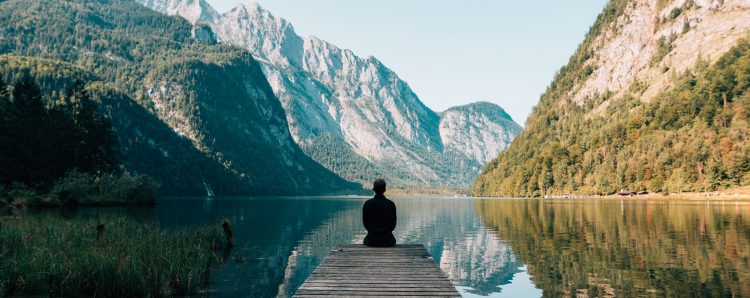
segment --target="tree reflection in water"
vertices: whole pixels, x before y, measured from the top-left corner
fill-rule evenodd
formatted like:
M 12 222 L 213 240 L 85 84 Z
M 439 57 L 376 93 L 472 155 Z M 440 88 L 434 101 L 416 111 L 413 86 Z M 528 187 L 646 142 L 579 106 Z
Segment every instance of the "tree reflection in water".
M 486 227 L 496 230 L 501 239 L 509 242 L 513 252 L 519 260 L 527 265 L 534 284 L 543 290 L 545 296 L 583 296 L 600 297 L 623 296 L 721 296 L 734 297 L 750 295 L 750 204 L 729 202 L 714 204 L 664 201 L 658 202 L 608 200 L 590 201 L 494 200 L 476 200 L 475 208 Z

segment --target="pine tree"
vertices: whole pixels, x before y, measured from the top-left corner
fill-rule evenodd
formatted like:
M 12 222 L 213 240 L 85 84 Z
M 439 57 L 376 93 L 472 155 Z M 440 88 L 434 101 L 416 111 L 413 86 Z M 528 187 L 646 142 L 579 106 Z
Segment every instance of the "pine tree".
M 7 86 L 4 81 L 0 78 L 0 185 L 9 183 L 10 171 L 14 162 L 10 153 L 15 144 L 12 141 L 13 139 L 11 135 L 12 111 L 13 106 L 11 104 L 8 97 L 8 91 Z
M 42 95 L 38 87 L 30 77 L 24 76 L 13 85 L 12 100 L 6 111 L 6 124 L 11 127 L 4 128 L 7 138 L 3 155 L 11 162 L 3 173 L 3 182 L 20 182 L 29 185 L 40 185 L 44 179 L 44 164 L 47 157 L 43 152 L 47 139 L 40 129 L 43 125 L 46 113 L 42 100 Z
M 73 117 L 77 127 L 75 135 L 77 142 L 75 145 L 75 164 L 78 169 L 83 172 L 98 173 L 111 172 L 116 169 L 119 162 L 116 137 L 113 132 L 109 120 L 98 112 L 96 103 L 91 99 L 82 82 L 78 80 L 73 87 L 67 91 L 68 97 L 66 101 L 72 103 L 73 107 Z
M 12 93 L 12 101 L 3 107 L 3 123 L 2 170 L 0 174 L 0 183 L 5 184 L 19 182 L 43 190 L 49 189 L 55 180 L 63 176 L 65 172 L 73 168 L 74 162 L 73 153 L 73 145 L 75 127 L 70 116 L 63 111 L 54 108 L 50 109 L 45 108 L 41 92 L 35 81 L 27 75 L 15 82 Z

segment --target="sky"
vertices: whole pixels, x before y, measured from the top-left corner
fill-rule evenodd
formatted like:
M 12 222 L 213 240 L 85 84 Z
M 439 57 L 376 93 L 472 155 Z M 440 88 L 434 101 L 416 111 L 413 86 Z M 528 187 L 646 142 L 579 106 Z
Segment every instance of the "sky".
M 528 1 L 506 0 L 368 0 L 257 0 L 259 4 L 274 14 L 291 22 L 299 36 L 312 35 L 330 42 L 343 49 L 349 49 L 361 57 L 374 56 L 406 81 L 423 102 L 438 113 L 450 107 L 478 101 L 487 101 L 500 105 L 522 126 L 559 68 L 565 65 L 606 3 L 606 0 L 542 0 Z M 239 4 L 250 0 L 207 0 L 220 12 L 225 12 Z

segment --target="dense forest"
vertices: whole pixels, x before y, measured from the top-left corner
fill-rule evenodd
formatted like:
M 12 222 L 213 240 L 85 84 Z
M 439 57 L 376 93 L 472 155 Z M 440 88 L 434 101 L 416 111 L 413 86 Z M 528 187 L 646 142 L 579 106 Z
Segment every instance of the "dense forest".
M 670 193 L 688 191 L 712 191 L 750 184 L 750 91 L 750 42 L 741 42 L 713 64 L 702 62 L 690 72 L 675 78 L 673 86 L 657 95 L 655 99 L 647 102 L 640 100 L 646 81 L 633 84 L 626 95 L 616 98 L 610 92 L 579 105 L 567 99 L 569 90 L 592 73 L 583 63 L 590 58 L 589 45 L 602 27 L 620 15 L 625 1 L 612 1 L 601 15 L 568 65 L 562 68 L 544 95 L 526 124 L 526 128 L 510 148 L 486 166 L 472 189 L 478 195 L 539 196 L 549 194 L 579 193 L 590 194 L 610 194 L 623 189 Z M 591 110 L 610 99 L 607 109 L 599 114 Z
M 100 111 L 97 104 L 92 100 L 81 81 L 77 80 L 57 96 L 45 101 L 37 81 L 28 75 L 22 75 L 9 87 L 0 79 L 0 157 L 0 200 L 22 196 L 31 197 L 35 200 L 43 200 L 34 194 L 45 193 L 53 194 L 48 201 L 27 201 L 28 204 L 71 205 L 100 203 L 141 204 L 152 202 L 159 184 L 147 176 L 132 176 L 121 167 L 119 147 L 109 118 Z
M 96 106 L 80 85 L 66 90 L 60 97 L 56 105 L 45 107 L 40 90 L 35 81 L 27 76 L 14 83 L 10 93 L 4 82 L 0 80 L 0 142 L 5 145 L 0 148 L 0 184 L 5 185 L 17 182 L 30 186 L 49 189 L 53 182 L 72 169 L 94 173 L 113 171 L 119 162 L 117 154 L 116 139 L 113 134 L 108 120 L 96 111 Z
M 81 80 L 87 94 L 110 119 L 119 149 L 119 158 L 126 169 L 135 173 L 148 174 L 162 183 L 161 192 L 171 194 L 204 194 L 203 180 L 219 194 L 307 194 L 327 192 L 355 187 L 313 161 L 294 144 L 288 133 L 281 105 L 274 96 L 256 61 L 243 49 L 212 44 L 210 40 L 194 39 L 191 25 L 181 18 L 161 15 L 131 1 L 119 0 L 103 2 L 74 0 L 58 1 L 0 1 L 0 47 L 2 75 L 5 81 L 16 81 L 20 75 L 27 73 L 38 81 L 48 105 L 57 99 L 71 81 Z

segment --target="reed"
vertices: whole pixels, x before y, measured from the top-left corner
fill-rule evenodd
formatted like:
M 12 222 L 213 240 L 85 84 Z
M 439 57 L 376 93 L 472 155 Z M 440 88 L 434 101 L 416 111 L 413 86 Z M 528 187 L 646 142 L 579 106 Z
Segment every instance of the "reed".
M 154 297 L 194 295 L 204 292 L 208 285 L 210 268 L 218 261 L 217 252 L 224 246 L 218 229 L 201 228 L 193 231 L 160 230 L 150 225 L 138 223 L 126 218 L 94 219 L 67 219 L 51 216 L 36 217 L 29 216 L 20 218 L 0 218 L 0 295 L 36 295 L 72 297 L 77 296 L 121 296 Z

